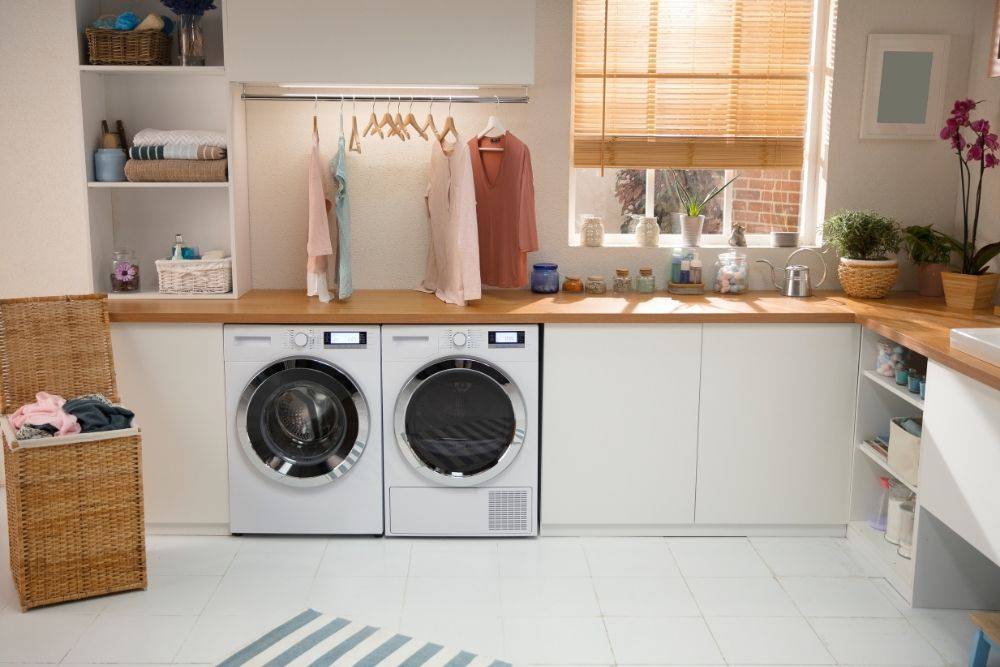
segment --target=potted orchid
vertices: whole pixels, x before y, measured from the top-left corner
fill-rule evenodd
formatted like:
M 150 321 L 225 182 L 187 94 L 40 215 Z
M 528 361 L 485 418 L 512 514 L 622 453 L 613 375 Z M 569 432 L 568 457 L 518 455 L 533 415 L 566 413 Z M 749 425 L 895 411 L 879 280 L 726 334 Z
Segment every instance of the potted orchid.
M 991 306 L 1000 275 L 989 271 L 989 264 L 1000 252 L 1000 241 L 977 248 L 983 176 L 988 169 L 995 168 L 1000 162 L 997 153 L 1000 143 L 996 134 L 991 132 L 990 123 L 985 119 L 970 121 L 970 112 L 976 108 L 977 102 L 967 99 L 956 101 L 940 137 L 949 142 L 958 159 L 962 192 L 963 227 L 961 239 L 954 239 L 962 256 L 961 271 L 941 274 L 946 301 L 949 306 L 967 309 L 984 308 Z M 975 179 L 975 201 L 971 203 Z

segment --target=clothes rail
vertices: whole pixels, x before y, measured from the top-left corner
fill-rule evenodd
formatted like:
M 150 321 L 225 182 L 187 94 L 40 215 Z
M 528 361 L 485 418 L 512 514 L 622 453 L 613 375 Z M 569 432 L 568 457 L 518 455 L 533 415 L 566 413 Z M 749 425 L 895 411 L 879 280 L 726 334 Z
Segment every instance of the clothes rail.
M 408 95 L 386 94 L 370 95 L 320 94 L 316 95 L 300 93 L 292 94 L 262 94 L 242 93 L 242 99 L 254 101 L 258 100 L 269 101 L 298 101 L 375 102 L 379 101 L 426 102 L 496 104 L 526 104 L 531 99 L 527 96 L 470 96 L 456 95 L 452 96 L 442 95 Z

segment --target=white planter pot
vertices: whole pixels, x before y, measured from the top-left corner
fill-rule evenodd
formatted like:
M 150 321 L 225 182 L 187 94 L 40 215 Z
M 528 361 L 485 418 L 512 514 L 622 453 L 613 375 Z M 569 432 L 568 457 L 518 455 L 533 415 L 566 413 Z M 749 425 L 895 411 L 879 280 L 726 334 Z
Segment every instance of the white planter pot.
M 702 231 L 705 219 L 704 215 L 693 216 L 681 215 L 681 229 L 682 245 L 686 247 L 695 247 L 699 245 Z

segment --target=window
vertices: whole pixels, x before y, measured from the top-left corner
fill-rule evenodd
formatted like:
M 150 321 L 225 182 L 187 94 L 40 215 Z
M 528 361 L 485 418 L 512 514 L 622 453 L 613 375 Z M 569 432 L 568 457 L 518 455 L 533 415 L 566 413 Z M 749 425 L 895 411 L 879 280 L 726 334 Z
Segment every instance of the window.
M 706 211 L 703 244 L 725 244 L 736 222 L 745 225 L 750 242 L 765 243 L 769 231 L 799 231 L 805 242 L 814 242 L 822 186 L 815 183 L 826 172 L 821 162 L 832 72 L 832 29 L 836 0 L 575 0 L 572 150 L 573 154 L 570 241 L 578 244 L 578 218 L 585 213 L 603 217 L 609 245 L 628 245 L 629 213 L 656 217 L 667 245 L 680 237 L 675 212 L 680 210 L 670 183 L 675 178 L 702 193 L 739 174 L 737 181 L 711 203 Z

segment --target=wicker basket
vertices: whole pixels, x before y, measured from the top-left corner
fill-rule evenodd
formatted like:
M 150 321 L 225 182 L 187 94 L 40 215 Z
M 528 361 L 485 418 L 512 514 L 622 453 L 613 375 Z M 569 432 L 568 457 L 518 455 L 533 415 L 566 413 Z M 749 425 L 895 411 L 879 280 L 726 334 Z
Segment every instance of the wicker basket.
M 17 443 L 9 427 L 0 428 L 4 452 L 11 569 L 22 609 L 147 587 L 141 466 L 141 440 L 136 429 Z M 69 397 L 96 392 L 118 401 L 105 296 L 87 296 L 0 300 L 0 411 L 5 415 L 31 400 L 39 389 Z
M 155 264 L 157 269 L 160 293 L 177 294 L 210 294 L 229 293 L 232 289 L 231 259 L 226 258 L 217 260 L 156 260 Z
M 898 278 L 899 272 L 898 264 L 887 262 L 858 263 L 854 260 L 847 263 L 842 259 L 838 267 L 838 276 L 844 292 L 849 296 L 861 298 L 884 298 L 895 284 Z
M 87 28 L 85 32 L 87 41 L 89 62 L 93 65 L 170 65 L 171 39 L 161 32 L 152 30 L 134 31 L 123 31 L 108 29 Z

